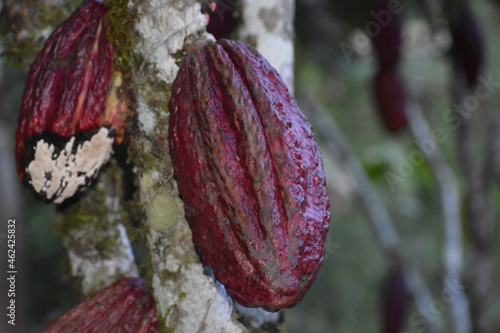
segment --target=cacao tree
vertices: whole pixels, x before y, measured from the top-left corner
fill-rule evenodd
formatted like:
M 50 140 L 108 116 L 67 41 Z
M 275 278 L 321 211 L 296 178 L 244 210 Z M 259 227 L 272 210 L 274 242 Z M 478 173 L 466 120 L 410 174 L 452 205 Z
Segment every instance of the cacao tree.
M 122 142 L 122 128 L 126 128 L 125 144 L 114 146 L 115 154 L 101 159 L 104 168 L 76 186 L 74 200 L 62 190 L 44 200 L 56 201 L 57 206 L 38 206 L 18 189 L 14 158 L 27 166 L 38 158 L 14 153 L 14 124 L 21 104 L 5 95 L 17 96 L 8 82 L 25 74 L 56 27 L 78 9 L 82 0 L 6 0 L 2 1 L 3 54 L 10 65 L 2 67 L 2 92 L 0 129 L 0 204 L 3 222 L 15 217 L 19 226 L 28 220 L 41 222 L 17 229 L 19 272 L 17 296 L 17 326 L 1 321 L 0 330 L 8 332 L 74 330 L 95 305 L 112 304 L 107 309 L 139 309 L 122 323 L 139 331 L 215 332 L 282 331 L 283 313 L 290 332 L 370 331 L 395 332 L 495 332 L 499 330 L 497 281 L 500 271 L 494 254 L 498 253 L 500 121 L 497 75 L 498 44 L 493 37 L 500 11 L 494 1 L 430 1 L 360 0 L 354 1 L 228 0 L 206 1 L 184 0 L 121 0 L 91 1 L 92 6 L 106 5 L 108 26 L 93 24 L 88 42 L 78 45 L 94 57 L 100 54 L 93 38 L 111 43 L 115 57 L 95 81 L 94 90 L 98 92 L 100 83 L 113 81 L 106 117 L 92 123 L 110 131 L 101 137 L 105 142 Z M 216 279 L 226 264 L 218 257 L 211 261 L 214 271 L 202 265 L 204 232 L 194 235 L 185 216 L 198 218 L 203 225 L 203 214 L 185 211 L 170 156 L 169 137 L 172 85 L 184 58 L 215 38 L 239 39 L 255 47 L 279 73 L 311 123 L 322 152 L 332 206 L 332 226 L 324 244 L 324 263 L 315 284 L 296 308 L 275 313 L 239 305 Z M 40 238 L 53 240 L 52 231 L 57 237 L 58 260 L 37 263 Z M 34 147 L 49 148 L 55 143 L 33 131 L 20 132 Z M 48 172 L 38 175 L 44 194 L 54 176 Z M 36 319 L 41 307 L 53 303 L 66 303 Z M 65 163 L 77 163 L 70 158 L 75 149 L 66 142 L 58 148 L 69 151 Z M 79 33 L 77 22 L 59 38 L 71 38 Z M 26 176 L 21 168 L 24 183 L 35 188 L 34 173 Z M 118 109 L 131 110 L 127 118 L 113 117 Z M 89 142 L 98 131 L 74 137 Z M 43 77 L 28 82 L 34 93 Z M 26 303 L 38 304 L 38 311 L 28 312 Z M 102 320 L 95 329 L 107 330 L 109 322 Z M 229 93 L 227 104 L 242 102 Z M 33 128 L 40 119 L 34 116 L 26 127 Z M 284 291 L 283 285 L 273 285 L 275 295 Z M 204 173 L 206 187 L 215 175 Z M 33 329 L 27 318 L 34 318 L 39 324 Z M 8 246 L 0 229 L 0 246 Z M 283 200 L 287 213 L 294 202 Z M 10 288 L 5 279 L 0 284 L 3 291 Z M 311 256 L 316 251 L 302 251 L 298 255 Z M 317 265 L 306 272 L 316 277 Z M 49 320 L 67 313 L 47 327 Z M 81 15 L 81 20 L 92 20 L 92 15 Z M 56 125 L 56 130 L 78 130 Z M 248 298 L 236 295 L 243 305 Z M 220 199 L 215 211 L 226 204 Z

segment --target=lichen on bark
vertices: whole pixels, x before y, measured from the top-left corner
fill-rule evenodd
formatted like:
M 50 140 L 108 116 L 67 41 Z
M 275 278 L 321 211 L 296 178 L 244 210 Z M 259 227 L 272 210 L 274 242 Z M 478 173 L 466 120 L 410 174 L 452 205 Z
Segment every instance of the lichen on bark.
M 150 253 L 152 276 L 151 281 L 163 330 L 170 332 L 244 332 L 244 327 L 233 319 L 232 301 L 211 276 L 207 275 L 197 256 L 192 240 L 191 230 L 184 216 L 184 209 L 177 190 L 168 149 L 168 100 L 170 96 L 169 90 L 177 72 L 179 56 L 182 52 L 186 38 L 194 35 L 200 39 L 210 40 L 211 37 L 203 32 L 206 24 L 198 2 L 186 0 L 182 1 L 165 1 L 154 0 L 140 3 L 137 8 L 139 18 L 136 22 L 136 30 L 141 39 L 135 50 L 139 58 L 143 58 L 145 62 L 134 75 L 132 84 L 135 88 L 137 123 L 130 150 L 131 160 L 136 165 L 138 190 L 137 199 L 143 211 L 143 227 Z
M 113 283 L 119 277 L 138 277 L 138 272 L 131 246 L 126 229 L 126 223 L 127 217 L 121 202 L 122 198 L 122 173 L 115 163 L 111 163 L 105 171 L 101 173 L 98 183 L 91 189 L 91 193 L 86 193 L 76 202 L 59 208 L 53 219 L 53 231 L 61 237 L 64 246 L 67 250 L 71 274 L 78 282 L 80 290 L 85 296 Z
M 288 88 L 293 94 L 294 86 L 294 31 L 293 27 L 295 4 L 293 0 L 241 0 L 242 16 L 243 23 L 240 29 L 239 35 L 242 41 L 246 42 L 254 46 L 276 69 L 281 76 Z

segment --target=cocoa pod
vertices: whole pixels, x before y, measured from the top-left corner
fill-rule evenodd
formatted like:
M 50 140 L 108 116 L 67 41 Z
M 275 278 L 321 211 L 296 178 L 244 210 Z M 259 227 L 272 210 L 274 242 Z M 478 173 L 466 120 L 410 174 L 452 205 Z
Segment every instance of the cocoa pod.
M 385 283 L 382 296 L 383 322 L 383 328 L 382 332 L 387 333 L 398 333 L 402 331 L 404 327 L 406 316 L 407 301 L 408 295 L 404 273 L 400 267 L 397 267 L 390 272 Z
M 310 125 L 276 71 L 253 47 L 241 42 L 222 39 L 207 45 L 184 59 L 172 87 L 170 106 L 169 144 L 175 174 L 187 217 L 192 229 L 194 241 L 201 254 L 203 264 L 212 268 L 216 279 L 222 283 L 237 302 L 246 307 L 261 307 L 270 311 L 292 306 L 299 302 L 314 280 L 323 261 L 324 244 L 329 222 L 328 201 L 321 155 Z
M 208 16 L 207 32 L 211 33 L 216 39 L 228 38 L 234 30 L 236 28 L 238 20 L 237 19 L 238 13 L 236 9 L 237 4 L 235 0 L 219 0 L 215 2 L 209 2 L 211 0 L 208 0 L 209 3 L 205 3 L 203 7 L 203 12 Z
M 452 57 L 456 68 L 464 74 L 468 87 L 473 87 L 477 81 L 478 76 L 484 60 L 484 55 L 483 36 L 477 21 L 474 16 L 472 10 L 467 6 L 460 5 L 456 9 L 456 15 L 450 19 L 450 28 L 453 39 L 451 50 Z
M 380 70 L 387 71 L 395 70 L 400 57 L 401 35 L 401 13 L 394 13 L 390 10 L 394 6 L 391 4 L 392 0 L 373 0 L 370 21 L 374 23 L 373 27 L 378 27 L 378 31 L 370 31 L 374 34 L 372 38 L 373 45 L 376 52 Z
M 158 326 L 155 301 L 151 293 L 145 288 L 141 279 L 133 278 L 123 278 L 109 287 L 99 291 L 76 306 L 61 316 L 55 319 L 45 328 L 44 333 L 57 333 L 70 332 L 74 333 L 111 332 L 150 333 L 157 332 Z
M 400 80 L 396 71 L 381 71 L 376 74 L 374 82 L 375 98 L 378 111 L 385 128 L 391 132 L 396 132 L 406 127 L 407 125 L 407 118 L 405 112 L 405 94 Z
M 109 22 L 105 16 L 108 10 L 102 3 L 91 0 L 85 0 L 69 18 L 56 28 L 47 40 L 28 72 L 16 134 L 16 158 L 18 174 L 23 183 L 39 198 L 47 202 L 61 203 L 86 187 L 97 177 L 100 167 L 107 162 L 112 152 L 113 142 L 119 143 L 123 141 L 126 103 L 118 100 L 118 91 L 122 84 L 122 74 L 113 68 L 114 48 L 105 36 Z

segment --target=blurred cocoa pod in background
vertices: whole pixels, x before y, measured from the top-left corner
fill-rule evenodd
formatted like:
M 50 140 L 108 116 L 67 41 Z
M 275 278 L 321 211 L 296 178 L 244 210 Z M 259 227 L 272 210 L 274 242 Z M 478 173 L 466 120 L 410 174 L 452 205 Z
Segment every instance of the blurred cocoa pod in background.
M 400 56 L 401 34 L 401 13 L 403 8 L 401 5 L 395 6 L 393 1 L 387 0 L 373 0 L 370 14 L 371 18 L 365 30 L 372 33 L 372 41 L 377 57 L 379 70 L 374 79 L 375 89 L 375 98 L 380 116 L 385 128 L 391 132 L 396 132 L 407 126 L 407 121 L 404 109 L 405 107 L 405 96 L 397 70 L 398 63 Z M 368 29 L 370 25 L 374 28 Z
M 407 120 L 405 112 L 405 94 L 397 72 L 393 70 L 389 71 L 380 70 L 376 75 L 374 81 L 374 86 L 375 98 L 377 105 L 379 114 L 386 129 L 391 132 L 396 132 L 406 127 L 407 125 Z
M 228 38 L 238 25 L 239 12 L 237 9 L 237 0 L 219 0 L 217 1 L 204 1 L 202 4 L 202 12 L 208 17 L 207 31 L 213 35 L 217 39 Z
M 390 271 L 383 286 L 381 304 L 383 311 L 382 317 L 383 319 L 383 327 L 381 332 L 386 333 L 400 333 L 404 327 L 405 316 L 408 294 L 404 274 L 401 267 L 396 267 Z
M 484 51 L 483 34 L 472 10 L 467 4 L 461 4 L 448 11 L 450 29 L 453 39 L 453 43 L 450 51 L 456 71 L 462 72 L 466 80 L 468 88 L 474 86 L 476 82 L 484 60 Z
M 397 66 L 400 55 L 401 35 L 401 14 L 403 7 L 401 6 L 394 6 L 393 1 L 387 0 L 374 0 L 372 4 L 372 8 L 370 12 L 370 20 L 367 24 L 365 30 L 372 34 L 372 41 L 378 60 L 379 68 L 385 71 L 394 70 Z

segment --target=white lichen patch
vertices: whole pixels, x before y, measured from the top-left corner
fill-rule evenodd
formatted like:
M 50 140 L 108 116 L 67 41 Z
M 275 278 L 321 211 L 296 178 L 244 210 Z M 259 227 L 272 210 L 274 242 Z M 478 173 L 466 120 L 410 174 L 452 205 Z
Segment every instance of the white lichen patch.
M 152 111 L 154 110 L 149 109 L 142 100 L 140 100 L 136 103 L 138 103 L 138 107 L 144 111 L 138 114 L 138 121 L 139 129 L 145 133 L 149 135 L 153 134 L 153 132 L 157 123 L 157 121 L 156 114 Z
M 71 197 L 77 192 L 83 189 L 90 181 L 96 177 L 100 169 L 110 158 L 112 151 L 113 139 L 109 134 L 109 130 L 103 127 L 88 140 L 81 142 L 75 142 L 75 137 L 71 137 L 62 150 L 58 154 L 54 145 L 46 142 L 43 139 L 38 141 L 35 147 L 34 159 L 29 164 L 26 169 L 26 173 L 30 178 L 29 182 L 35 191 L 45 197 L 49 200 L 59 204 Z M 72 148 L 77 145 L 76 150 Z
M 178 1 L 166 2 L 162 0 L 151 0 L 146 2 L 139 7 L 139 14 L 141 18 L 136 24 L 136 28 L 142 37 L 140 42 L 138 48 L 145 58 L 156 66 L 158 78 L 168 83 L 172 83 L 178 70 L 175 57 L 165 55 L 171 55 L 176 53 L 183 48 L 186 36 L 199 33 L 205 29 L 206 21 L 200 9 L 200 4 L 197 2 Z
M 202 265 L 197 263 L 182 266 L 180 272 L 181 276 L 178 281 L 184 281 L 180 286 L 174 282 L 164 281 L 157 275 L 153 275 L 152 283 L 155 294 L 161 294 L 167 296 L 163 298 L 157 299 L 160 316 L 166 316 L 165 320 L 167 327 L 175 327 L 175 332 L 207 332 L 230 333 L 239 333 L 244 332 L 244 329 L 239 323 L 233 322 L 231 317 L 232 311 L 232 302 L 222 285 L 216 282 L 216 286 L 214 289 L 214 282 L 212 278 L 204 274 Z M 168 311 L 175 305 L 177 311 Z M 180 298 L 179 294 L 185 295 Z
M 131 245 L 124 224 L 116 224 L 103 232 L 107 234 L 115 240 L 114 248 L 112 248 L 113 256 L 108 259 L 103 258 L 98 249 L 91 246 L 87 246 L 84 252 L 80 251 L 76 252 L 70 248 L 68 252 L 72 276 L 77 277 L 81 280 L 81 286 L 80 290 L 85 294 L 90 294 L 113 283 L 117 276 L 138 277 L 138 270 L 135 263 Z M 88 230 L 82 230 L 83 233 Z
M 293 72 L 294 62 L 294 33 L 293 28 L 294 2 L 290 0 L 242 0 L 243 23 L 240 29 L 240 39 L 247 42 L 252 41 L 256 43 L 256 48 L 270 63 L 278 72 L 292 93 L 294 78 Z

